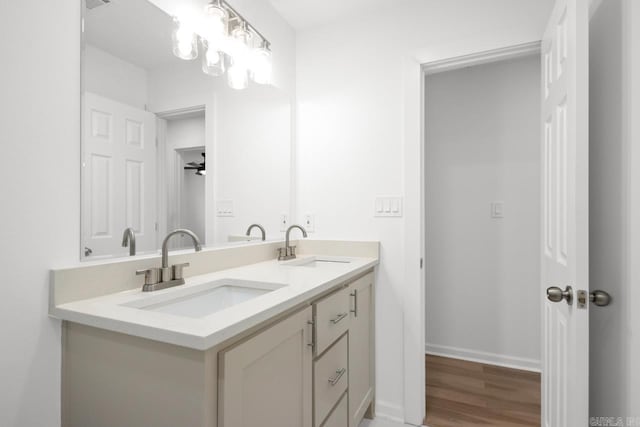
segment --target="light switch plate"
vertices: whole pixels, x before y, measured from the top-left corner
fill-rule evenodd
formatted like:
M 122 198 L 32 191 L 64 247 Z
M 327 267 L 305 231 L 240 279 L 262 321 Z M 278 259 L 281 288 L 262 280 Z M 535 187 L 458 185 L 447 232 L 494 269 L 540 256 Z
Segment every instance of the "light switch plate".
M 306 231 L 310 233 L 315 232 L 315 227 L 316 223 L 315 219 L 315 215 L 307 213 L 304 217 L 304 222 L 303 227 L 304 227 Z
M 502 201 L 495 201 L 491 203 L 491 218 L 496 219 L 500 219 L 504 218 L 504 202 Z
M 402 197 L 397 196 L 381 197 L 383 196 L 375 198 L 374 213 L 374 217 L 403 217 L 403 201 Z
M 229 200 L 221 200 L 216 202 L 216 217 L 234 217 L 234 205 L 233 201 Z

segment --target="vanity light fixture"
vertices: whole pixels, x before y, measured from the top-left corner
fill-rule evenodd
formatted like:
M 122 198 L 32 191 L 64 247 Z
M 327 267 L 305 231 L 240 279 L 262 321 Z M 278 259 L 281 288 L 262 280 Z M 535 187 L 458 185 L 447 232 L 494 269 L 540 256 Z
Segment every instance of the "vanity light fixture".
M 204 7 L 204 13 L 200 16 L 174 16 L 173 45 L 173 52 L 179 59 L 192 60 L 198 56 L 198 48 L 200 44 L 201 51 L 203 72 L 212 76 L 221 76 L 226 72 L 229 86 L 239 90 L 247 88 L 249 84 L 249 78 L 259 84 L 270 84 L 272 72 L 272 56 L 270 48 L 270 42 L 227 3 L 223 0 L 212 0 Z

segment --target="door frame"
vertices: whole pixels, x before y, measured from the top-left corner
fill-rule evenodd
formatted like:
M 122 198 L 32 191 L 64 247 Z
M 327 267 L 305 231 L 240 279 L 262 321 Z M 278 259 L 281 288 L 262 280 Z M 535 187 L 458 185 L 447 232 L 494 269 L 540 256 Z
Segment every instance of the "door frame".
M 404 272 L 406 288 L 403 294 L 404 317 L 403 328 L 404 336 L 403 361 L 404 409 L 396 414 L 389 414 L 393 418 L 414 425 L 421 425 L 425 417 L 426 385 L 425 349 L 426 309 L 425 292 L 426 276 L 423 267 L 426 245 L 425 227 L 424 220 L 426 212 L 424 159 L 426 138 L 425 133 L 426 120 L 425 113 L 425 79 L 428 75 L 460 68 L 516 58 L 537 53 L 541 51 L 541 39 L 519 43 L 495 46 L 490 43 L 484 48 L 467 51 L 465 46 L 459 46 L 460 53 L 456 55 L 438 56 L 429 51 L 417 52 L 413 55 L 405 57 L 403 61 L 404 141 L 404 193 L 405 202 L 404 249 L 405 257 Z

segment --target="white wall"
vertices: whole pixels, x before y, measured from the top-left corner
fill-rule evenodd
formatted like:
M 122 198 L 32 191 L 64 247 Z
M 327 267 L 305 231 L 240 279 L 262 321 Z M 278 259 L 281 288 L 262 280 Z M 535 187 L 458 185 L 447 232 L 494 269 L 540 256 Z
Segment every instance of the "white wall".
M 640 319 L 637 308 L 640 297 L 637 286 L 640 272 L 637 260 L 640 255 L 640 208 L 639 189 L 640 152 L 636 149 L 640 130 L 637 117 L 640 110 L 640 33 L 637 28 L 640 21 L 640 8 L 635 0 L 606 0 L 598 3 L 592 14 L 590 34 L 590 288 L 608 291 L 613 297 L 612 305 L 602 308 L 591 306 L 590 319 L 590 416 L 640 416 L 640 371 L 637 367 L 638 354 L 640 354 Z
M 540 154 L 539 150 L 540 106 L 540 60 L 538 55 L 430 75 L 426 79 L 425 173 L 426 183 L 426 334 L 427 352 L 448 356 L 468 357 L 491 363 L 507 364 L 529 369 L 539 369 L 540 357 L 539 238 L 540 196 Z M 492 201 L 504 202 L 504 219 L 493 219 L 490 214 Z
M 403 364 L 403 297 L 415 283 L 405 283 L 405 259 L 417 259 L 419 254 L 404 254 L 405 230 L 404 219 L 377 219 L 373 217 L 375 195 L 402 195 L 409 184 L 404 182 L 404 151 L 404 58 L 414 57 L 434 59 L 540 40 L 552 4 L 551 0 L 454 0 L 445 2 L 434 0 L 406 0 L 391 4 L 388 10 L 375 9 L 372 13 L 329 25 L 299 32 L 297 42 L 298 144 L 297 150 L 298 214 L 313 213 L 317 216 L 315 238 L 375 239 L 381 241 L 381 263 L 377 285 L 378 310 L 376 314 L 377 340 L 377 410 L 386 416 L 404 418 Z M 407 325 L 419 331 L 419 325 Z
M 222 90 L 218 95 L 217 105 L 219 105 L 216 128 L 216 151 L 212 158 L 216 182 L 216 200 L 232 201 L 234 206 L 234 217 L 217 217 L 215 242 L 227 242 L 230 235 L 244 235 L 249 225 L 259 223 L 266 228 L 268 239 L 282 238 L 280 219 L 283 213 L 288 214 L 290 205 L 291 150 L 291 104 L 288 96 L 276 88 L 255 86 L 244 92 L 236 92 L 231 89 Z
M 147 73 L 144 69 L 110 54 L 94 46 L 88 44 L 85 45 L 83 66 L 84 90 L 131 106 L 145 111 L 147 103 Z
M 0 241 L 0 263 L 3 273 L 0 303 L 0 338 L 2 342 L 0 357 L 1 398 L 0 403 L 0 425 L 10 427 L 37 426 L 47 427 L 60 425 L 60 387 L 61 345 L 60 322 L 48 317 L 48 299 L 49 269 L 75 263 L 79 258 L 80 226 L 80 177 L 79 170 L 80 148 L 80 1 L 35 3 L 16 1 L 3 1 L 0 5 L 0 50 L 4 58 L 0 73 L 0 118 L 0 142 L 3 154 L 0 158 L 0 199 L 2 203 L 0 222 L 3 226 Z M 28 162 L 30 172 L 26 171 L 24 162 Z

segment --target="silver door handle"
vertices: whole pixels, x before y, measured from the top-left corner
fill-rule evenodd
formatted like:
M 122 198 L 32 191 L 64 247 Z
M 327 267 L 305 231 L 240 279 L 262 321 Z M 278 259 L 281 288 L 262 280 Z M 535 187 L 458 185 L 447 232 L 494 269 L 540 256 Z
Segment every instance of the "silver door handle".
M 328 382 L 333 386 L 335 386 L 339 381 L 342 376 L 346 373 L 346 369 L 344 368 L 343 368 L 336 371 L 336 375 L 332 378 L 329 378 Z
M 331 320 L 331 321 L 334 325 L 338 323 L 348 316 L 348 313 L 340 313 L 336 318 Z
M 552 302 L 560 302 L 564 299 L 568 305 L 571 305 L 573 301 L 573 290 L 571 286 L 567 286 L 564 291 L 560 288 L 554 286 L 547 289 L 547 299 Z
M 611 297 L 607 292 L 599 290 L 595 290 L 595 291 L 590 292 L 589 296 L 590 302 L 594 303 L 597 306 L 602 307 L 607 306 L 609 305 L 611 301 Z

